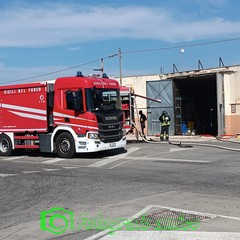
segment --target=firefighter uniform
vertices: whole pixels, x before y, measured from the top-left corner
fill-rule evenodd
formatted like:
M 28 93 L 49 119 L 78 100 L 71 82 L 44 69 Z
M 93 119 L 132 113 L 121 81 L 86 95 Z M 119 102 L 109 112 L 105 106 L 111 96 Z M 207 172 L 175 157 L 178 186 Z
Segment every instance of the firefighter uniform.
M 162 141 L 164 140 L 164 136 L 165 134 L 165 138 L 168 142 L 169 138 L 169 128 L 171 119 L 167 112 L 165 111 L 163 111 L 161 117 L 160 115 L 159 120 L 161 123 L 161 127 L 160 140 Z

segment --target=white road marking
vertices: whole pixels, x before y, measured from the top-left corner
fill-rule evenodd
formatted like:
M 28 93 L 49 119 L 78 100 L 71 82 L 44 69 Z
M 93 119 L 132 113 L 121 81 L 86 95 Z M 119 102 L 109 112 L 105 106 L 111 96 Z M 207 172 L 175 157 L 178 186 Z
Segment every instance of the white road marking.
M 139 147 L 133 147 L 129 149 L 128 148 L 127 153 L 120 154 L 115 156 L 110 157 L 107 159 L 105 159 L 101 161 L 88 165 L 88 167 L 101 167 L 108 164 L 119 160 L 140 149 Z
M 0 174 L 0 177 L 2 177 L 15 176 L 19 174 Z
M 25 174 L 29 174 L 36 173 L 41 173 L 41 171 L 21 171 Z
M 193 149 L 193 148 L 170 148 L 169 153 L 173 152 L 184 151 L 188 150 L 188 151 Z M 194 148 L 194 150 L 196 150 L 196 148 Z
M 185 162 L 200 163 L 209 163 L 212 161 L 204 160 L 196 160 L 186 159 L 182 159 L 166 158 L 159 158 L 143 157 L 126 157 L 126 159 L 138 160 L 143 161 L 149 161 L 147 160 L 154 161 L 162 161 L 177 162 Z
M 62 167 L 65 169 L 75 169 L 80 167 L 74 167 L 68 166 L 70 167 Z
M 42 169 L 45 171 L 57 171 L 61 169 L 59 169 Z
M 106 235 L 110 232 L 114 232 L 114 236 L 106 236 L 100 239 L 105 240 L 109 240 L 107 239 L 116 240 L 127 239 L 131 240 L 159 239 L 167 239 L 178 240 L 180 239 L 178 234 L 184 234 L 181 239 L 190 240 L 211 240 L 215 239 L 222 240 L 236 240 L 240 239 L 240 233 L 224 232 L 213 232 L 211 235 L 211 232 L 198 232 L 194 231 L 193 234 L 200 234 L 194 236 L 191 235 L 187 236 L 187 234 L 192 232 L 186 231 L 145 231 L 147 232 L 141 231 L 127 231 L 129 238 L 120 238 L 120 233 L 125 231 L 117 232 L 116 231 L 134 219 L 139 217 L 153 208 L 170 209 L 168 210 L 179 211 L 186 213 L 201 215 L 206 215 L 212 218 L 218 217 L 230 219 L 234 220 L 238 220 L 240 221 L 239 217 L 228 216 L 224 215 L 200 212 L 187 210 L 168 207 L 164 206 L 156 205 L 148 205 L 143 209 L 136 214 L 124 221 L 120 223 L 115 226 L 93 235 L 85 240 L 93 240 L 105 235 Z M 144 235 L 143 239 L 141 236 L 142 233 L 155 234 L 159 234 L 154 237 L 150 235 Z M 177 235 L 165 235 L 163 234 L 175 234 Z M 115 234 L 118 234 L 115 239 Z
M 192 214 L 201 215 L 207 215 L 211 217 L 212 218 L 218 217 L 225 218 L 229 219 L 234 220 L 240 221 L 240 217 L 236 217 L 223 215 L 217 214 L 209 213 L 194 211 L 187 210 L 183 209 L 173 208 L 165 206 L 155 205 L 151 205 L 153 209 L 154 208 L 169 209 L 175 211 L 180 211 Z
M 0 160 L 5 161 L 12 161 L 13 160 L 25 158 L 27 156 L 17 156 L 15 157 L 10 157 L 2 159 Z
M 161 155 L 166 154 L 170 154 L 168 153 L 174 152 L 186 150 L 192 150 L 193 148 L 171 148 L 167 151 L 159 153 L 158 151 L 158 153 L 150 154 L 144 157 L 145 158 L 152 157 L 153 156 L 157 156 L 161 154 Z M 194 148 L 194 151 L 196 149 L 198 148 Z
M 181 239 L 188 240 L 238 240 L 240 239 L 240 233 L 234 232 L 201 232 L 179 231 L 119 231 L 115 233 L 113 234 L 115 235 L 109 235 L 102 238 L 100 239 L 103 240 L 137 240 L 156 239 L 160 239 L 164 240 L 166 239 L 177 240 Z
M 146 207 L 131 217 L 124 221 L 120 223 L 113 227 L 111 227 L 111 231 L 113 232 L 122 227 L 129 222 L 134 221 L 132 220 L 141 216 L 152 208 L 152 206 L 150 205 Z M 108 229 L 93 235 L 88 238 L 84 239 L 87 240 L 93 240 L 100 237 L 105 235 L 109 233 L 110 229 Z
M 134 161 L 135 160 L 131 160 L 129 161 L 125 161 L 116 165 L 109 168 L 109 169 L 113 169 L 126 163 Z
M 50 160 L 48 160 L 41 163 L 50 164 L 62 161 L 67 160 L 69 159 L 59 158 L 55 158 Z

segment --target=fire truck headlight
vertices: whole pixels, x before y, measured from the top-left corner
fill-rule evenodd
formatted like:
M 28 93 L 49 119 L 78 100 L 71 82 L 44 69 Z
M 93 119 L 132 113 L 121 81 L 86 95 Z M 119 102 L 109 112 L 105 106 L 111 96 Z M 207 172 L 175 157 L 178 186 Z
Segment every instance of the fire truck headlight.
M 91 139 L 99 139 L 99 137 L 98 133 L 88 133 L 88 138 Z
M 126 136 L 126 129 L 123 129 L 123 136 Z

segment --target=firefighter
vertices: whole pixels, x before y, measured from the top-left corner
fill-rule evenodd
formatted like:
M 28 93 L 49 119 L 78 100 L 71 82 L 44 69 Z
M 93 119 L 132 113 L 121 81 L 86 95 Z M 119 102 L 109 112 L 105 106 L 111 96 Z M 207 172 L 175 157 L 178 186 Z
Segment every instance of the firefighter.
M 140 122 L 142 134 L 142 135 L 146 140 L 145 131 L 144 133 L 145 126 L 145 122 L 147 119 L 146 115 L 144 114 L 143 113 L 141 109 L 139 112 L 140 118 Z
M 167 112 L 165 111 L 163 111 L 161 117 L 160 115 L 159 120 L 161 123 L 161 127 L 160 140 L 163 141 L 164 139 L 164 134 L 165 136 L 166 141 L 170 140 L 169 139 L 169 128 L 171 119 Z

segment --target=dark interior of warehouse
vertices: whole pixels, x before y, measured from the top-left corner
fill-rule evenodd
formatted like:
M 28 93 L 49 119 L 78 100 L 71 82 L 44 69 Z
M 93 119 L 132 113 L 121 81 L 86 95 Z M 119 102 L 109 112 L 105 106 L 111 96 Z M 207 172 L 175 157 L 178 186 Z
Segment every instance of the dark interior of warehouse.
M 174 99 L 180 99 L 180 102 L 175 100 L 175 104 L 177 101 L 181 106 L 181 121 L 183 125 L 182 131 L 191 130 L 200 135 L 217 135 L 217 102 L 216 79 L 216 74 L 208 75 L 205 75 L 193 77 L 189 76 L 185 78 L 178 78 L 174 79 Z M 179 115 L 177 114 L 175 106 L 175 116 Z

